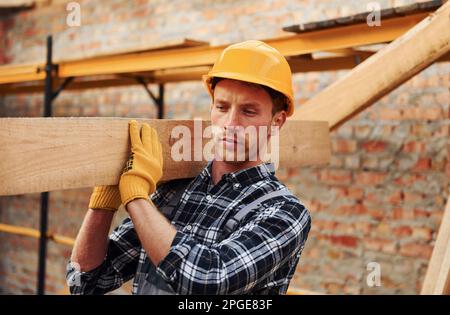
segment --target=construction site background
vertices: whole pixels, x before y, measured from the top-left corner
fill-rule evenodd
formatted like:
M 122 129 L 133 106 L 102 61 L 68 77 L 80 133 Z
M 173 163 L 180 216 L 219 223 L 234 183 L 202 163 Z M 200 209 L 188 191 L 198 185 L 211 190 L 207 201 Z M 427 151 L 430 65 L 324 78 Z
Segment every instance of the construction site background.
M 298 169 L 282 169 L 276 174 L 310 209 L 312 216 L 312 229 L 291 287 L 336 294 L 419 294 L 449 191 L 450 165 L 450 61 L 433 65 L 331 133 L 332 157 L 330 166 Z M 45 60 L 45 37 L 53 33 L 55 57 L 77 58 L 86 53 L 102 53 L 144 42 L 153 43 L 182 38 L 208 41 L 212 46 L 250 39 L 261 39 L 285 35 L 282 26 L 328 19 L 366 11 L 369 1 L 344 0 L 336 1 L 289 0 L 239 1 L 105 1 L 81 0 L 81 27 L 66 26 L 66 1 L 57 1 L 15 14 L 0 17 L 0 64 L 28 63 Z M 54 101 L 53 116 L 103 116 L 156 118 L 156 109 L 142 86 L 121 88 L 93 89 L 82 92 L 65 91 Z M 37 275 L 38 239 L 0 233 L 0 294 L 35 294 Z M 91 188 L 50 192 L 49 231 L 75 238 L 88 205 Z M 166 118 L 188 119 L 209 117 L 209 96 L 199 81 L 165 85 Z M 0 222 L 15 225 L 38 228 L 40 194 L 0 197 Z M 65 269 L 71 250 L 69 246 L 48 242 L 46 293 L 51 294 L 65 292 Z M 35 117 L 43 115 L 43 93 L 0 96 L 0 117 Z M 294 75 L 296 107 L 344 75 L 348 71 L 299 73 Z M 369 262 L 378 262 L 381 268 L 381 286 L 369 287 L 366 279 L 370 272 L 367 267 Z M 416 1 L 378 1 L 382 9 L 416 2 Z M 114 221 L 117 225 L 125 215 L 121 212 Z

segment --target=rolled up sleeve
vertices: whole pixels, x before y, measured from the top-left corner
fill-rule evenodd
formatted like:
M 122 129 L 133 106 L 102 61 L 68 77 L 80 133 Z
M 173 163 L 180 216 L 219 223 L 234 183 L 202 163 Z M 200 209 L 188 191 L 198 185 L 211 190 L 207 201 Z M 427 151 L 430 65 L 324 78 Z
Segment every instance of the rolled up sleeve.
M 81 295 L 90 294 L 104 294 L 120 287 L 127 281 L 134 277 L 137 269 L 141 247 L 138 237 L 131 220 L 127 218 L 113 231 L 109 237 L 108 247 L 106 256 L 102 264 L 90 271 L 80 271 L 79 267 L 76 263 L 69 261 L 66 270 L 66 278 L 71 294 Z

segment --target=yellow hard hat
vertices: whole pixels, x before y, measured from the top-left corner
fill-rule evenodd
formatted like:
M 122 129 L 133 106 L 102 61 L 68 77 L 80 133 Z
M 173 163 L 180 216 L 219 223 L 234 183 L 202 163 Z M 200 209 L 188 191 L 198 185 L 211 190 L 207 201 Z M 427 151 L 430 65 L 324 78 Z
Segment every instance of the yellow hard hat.
M 294 102 L 292 84 L 292 75 L 290 67 L 287 61 L 279 51 L 263 42 L 255 40 L 247 41 L 231 45 L 225 48 L 209 73 L 203 76 L 204 82 L 212 98 L 213 92 L 211 83 L 214 77 L 232 79 L 259 84 L 269 87 L 285 95 L 288 101 L 287 112 L 287 116 L 291 116 L 294 111 Z

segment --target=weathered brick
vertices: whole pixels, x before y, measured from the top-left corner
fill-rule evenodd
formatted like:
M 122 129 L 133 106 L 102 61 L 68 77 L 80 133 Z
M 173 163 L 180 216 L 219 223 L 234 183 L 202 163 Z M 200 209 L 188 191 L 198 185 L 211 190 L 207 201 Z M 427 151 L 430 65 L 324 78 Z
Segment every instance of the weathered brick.
M 445 160 L 434 160 L 434 159 L 429 162 L 431 162 L 431 166 L 430 169 L 434 171 L 445 171 L 445 168 L 447 164 L 447 161 Z
M 399 220 L 403 218 L 403 215 L 404 209 L 399 207 L 396 207 L 392 209 L 392 218 L 395 220 Z
M 381 222 L 380 222 L 376 228 L 376 232 L 378 236 L 383 237 L 391 237 L 392 235 L 392 229 L 389 224 L 383 221 Z
M 418 141 L 410 141 L 406 143 L 403 146 L 402 150 L 407 153 L 422 153 L 426 151 L 426 143 Z
M 356 247 L 358 243 L 358 238 L 353 236 L 341 235 L 335 235 L 337 236 L 331 235 L 333 236 L 329 236 L 329 238 L 332 244 L 338 245 L 346 247 Z
M 445 118 L 442 108 L 438 107 L 433 107 L 435 108 L 430 108 L 422 109 L 421 114 L 422 118 L 430 121 L 437 120 Z
M 426 138 L 432 136 L 432 131 L 428 124 L 420 123 L 415 123 L 417 124 L 413 124 L 411 128 L 411 134 L 419 137 Z
M 298 177 L 300 175 L 299 170 L 299 168 L 288 168 L 287 171 L 287 176 L 290 178 L 294 177 Z
M 344 286 L 343 284 L 335 283 L 327 283 L 325 286 L 326 290 L 331 294 L 342 294 L 342 293 L 344 290 Z
M 429 260 L 431 256 L 433 248 L 433 246 L 429 244 L 420 244 L 415 242 L 413 243 L 408 243 L 400 245 L 399 253 L 402 255 L 410 257 L 416 257 L 424 259 Z
M 404 202 L 407 203 L 412 203 L 410 204 L 421 202 L 419 201 L 423 200 L 423 194 L 417 192 L 413 192 L 405 191 L 404 194 Z
M 347 139 L 339 138 L 337 139 L 333 139 L 332 142 L 332 148 L 333 152 L 338 153 L 351 153 L 356 151 L 357 147 L 357 143 L 356 141 L 352 139 Z
M 371 233 L 372 229 L 372 223 L 364 221 L 358 221 L 354 223 L 355 230 L 362 233 L 364 235 L 368 235 Z
M 350 171 L 344 170 L 329 169 L 328 171 L 327 169 L 320 172 L 320 180 L 328 184 L 335 185 L 347 185 L 351 183 L 352 179 L 352 175 Z
M 430 217 L 431 213 L 428 211 L 427 211 L 420 209 L 413 209 L 414 219 L 421 219 Z
M 362 215 L 368 213 L 367 207 L 362 204 L 356 204 L 354 205 L 343 205 L 334 207 L 333 212 L 334 213 L 338 215 Z
M 400 226 L 393 229 L 393 231 L 394 235 L 401 238 L 403 237 L 410 236 L 412 233 L 412 228 L 408 226 Z
M 396 191 L 387 196 L 387 200 L 390 204 L 395 205 L 397 205 L 402 202 L 403 198 L 403 192 L 401 191 Z
M 369 135 L 372 130 L 373 129 L 369 126 L 365 125 L 357 125 L 359 126 L 355 126 L 354 129 L 355 137 L 358 139 L 366 139 Z
M 362 157 L 361 161 L 361 165 L 362 169 L 369 170 L 377 170 L 379 166 L 379 161 L 378 157 L 371 155 L 366 155 Z
M 430 169 L 431 167 L 431 158 L 419 158 L 416 163 L 412 169 L 412 171 L 419 172 L 426 171 Z
M 401 120 L 403 117 L 403 110 L 398 108 L 382 108 L 380 111 L 380 119 L 385 120 Z
M 357 155 L 351 155 L 345 157 L 345 167 L 349 169 L 358 169 L 360 166 L 360 157 Z
M 364 237 L 363 240 L 364 247 L 368 250 L 373 251 L 378 251 L 388 253 L 395 253 L 396 249 L 396 242 L 393 240 L 382 238 L 376 238 Z
M 319 230 L 334 230 L 338 223 L 334 221 L 330 220 L 324 220 L 316 219 L 313 228 L 315 228 Z
M 369 142 L 362 143 L 361 146 L 363 149 L 369 153 L 374 153 L 383 152 L 386 148 L 386 142 L 382 141 L 367 141 Z
M 364 190 L 361 188 L 355 187 L 353 186 L 349 186 L 347 190 L 347 197 L 351 199 L 358 200 L 362 199 L 364 196 Z
M 430 241 L 432 238 L 433 234 L 433 230 L 429 228 L 425 227 L 414 227 L 412 230 L 412 237 L 423 240 L 428 241 Z
M 333 187 L 330 187 L 329 192 L 335 194 L 336 199 L 339 199 L 347 196 L 347 189 L 346 187 L 342 187 L 337 186 Z M 333 200 L 330 201 L 334 201 L 334 198 Z
M 386 173 L 380 172 L 373 172 L 367 171 L 369 172 L 358 172 L 355 177 L 355 182 L 361 185 L 379 185 L 383 183 L 386 177 Z

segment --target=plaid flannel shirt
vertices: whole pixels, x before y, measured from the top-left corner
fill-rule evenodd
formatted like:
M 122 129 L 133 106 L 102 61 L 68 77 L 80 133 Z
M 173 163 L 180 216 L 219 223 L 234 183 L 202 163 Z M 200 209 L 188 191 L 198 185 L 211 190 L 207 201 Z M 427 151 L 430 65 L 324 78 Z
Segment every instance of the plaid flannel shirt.
M 309 212 L 301 202 L 293 195 L 275 197 L 264 201 L 261 207 L 249 213 L 233 233 L 224 237 L 223 227 L 227 219 L 245 205 L 267 193 L 285 187 L 275 176 L 273 164 L 268 163 L 226 174 L 221 179 L 215 186 L 212 182 L 211 173 L 212 160 L 207 165 L 197 177 L 190 182 L 178 205 L 174 216 L 171 221 L 177 231 L 168 254 L 157 266 L 157 272 L 173 289 L 177 294 L 285 294 L 293 276 L 310 229 L 311 221 Z M 145 276 L 144 263 L 149 259 L 140 242 L 131 220 L 127 218 L 110 234 L 107 253 L 103 263 L 95 269 L 85 272 L 77 271 L 69 261 L 67 268 L 67 279 L 72 294 L 103 294 L 118 288 L 124 283 L 134 277 L 132 293 L 137 294 L 138 277 Z M 151 195 L 152 202 L 158 207 L 168 202 L 174 193 L 170 182 L 158 186 L 157 192 Z

